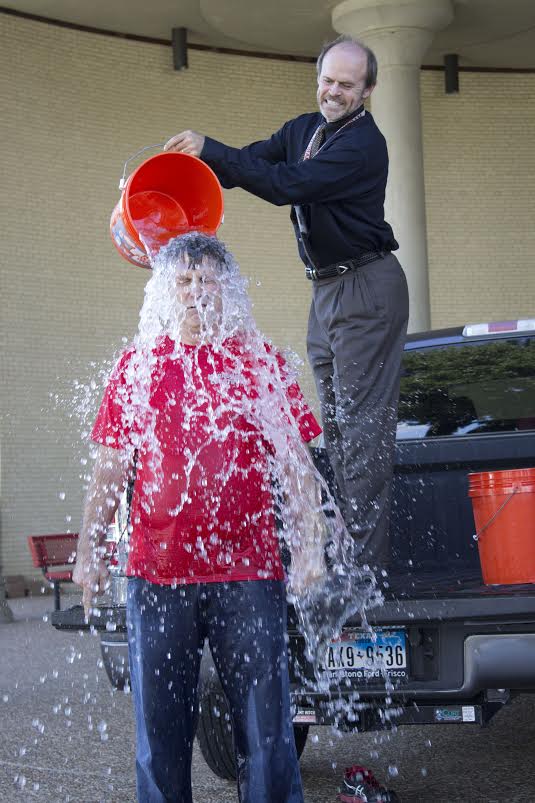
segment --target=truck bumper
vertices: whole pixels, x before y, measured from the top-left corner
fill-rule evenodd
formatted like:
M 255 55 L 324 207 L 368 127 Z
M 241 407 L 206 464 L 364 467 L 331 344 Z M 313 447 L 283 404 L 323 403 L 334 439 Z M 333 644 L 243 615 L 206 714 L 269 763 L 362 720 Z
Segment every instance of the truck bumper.
M 504 623 L 488 622 L 477 625 L 460 622 L 437 622 L 412 626 L 407 629 L 410 665 L 408 682 L 398 685 L 393 692 L 386 692 L 384 683 L 375 681 L 352 687 L 352 691 L 358 690 L 361 699 L 380 699 L 388 695 L 403 701 L 447 700 L 470 701 L 490 689 L 508 689 L 516 691 L 535 691 L 535 622 L 507 624 L 508 633 L 496 633 L 497 629 L 504 628 Z M 126 612 L 123 606 L 104 607 L 86 624 L 81 605 L 51 614 L 51 623 L 55 628 L 64 631 L 96 630 L 100 633 L 103 647 L 118 665 L 122 675 L 126 653 Z M 290 632 L 292 664 L 294 661 L 292 690 L 297 699 L 303 695 L 301 703 L 306 706 L 305 697 L 309 700 L 320 696 L 306 690 L 296 679 L 304 674 L 312 680 L 311 665 L 303 665 L 303 639 L 294 632 Z
M 490 690 L 503 689 L 526 692 L 535 691 L 535 632 L 519 632 L 507 634 L 486 633 L 463 633 L 461 629 L 437 628 L 428 627 L 418 643 L 414 628 L 408 637 L 411 645 L 409 680 L 403 683 L 394 682 L 394 690 L 387 692 L 383 683 L 373 682 L 352 687 L 352 691 L 358 691 L 361 701 L 390 696 L 404 704 L 408 701 L 472 701 Z M 313 693 L 306 696 L 309 700 L 315 697 Z M 342 680 L 338 688 L 345 688 Z

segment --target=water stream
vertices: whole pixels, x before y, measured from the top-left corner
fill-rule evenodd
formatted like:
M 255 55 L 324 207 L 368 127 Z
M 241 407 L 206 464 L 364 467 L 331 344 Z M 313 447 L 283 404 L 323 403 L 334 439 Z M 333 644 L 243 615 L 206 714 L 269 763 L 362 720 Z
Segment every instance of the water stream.
M 200 521 L 196 540 L 178 545 L 164 535 L 156 547 L 158 568 L 162 570 L 180 548 L 194 553 L 199 565 L 214 563 L 222 567 L 246 567 L 251 558 L 236 549 L 236 532 L 230 537 L 218 523 L 228 518 L 238 475 L 242 487 L 250 486 L 250 493 L 268 494 L 280 541 L 292 558 L 287 568 L 288 598 L 295 608 L 313 672 L 303 672 L 302 683 L 309 692 L 326 694 L 334 721 L 354 716 L 359 706 L 358 693 L 348 694 L 348 681 L 324 669 L 327 648 L 341 633 L 343 625 L 353 617 L 374 641 L 374 630 L 366 623 L 366 610 L 382 602 L 373 571 L 358 564 L 354 545 L 326 481 L 313 463 L 297 422 L 307 413 L 297 388 L 299 359 L 289 351 L 281 354 L 256 326 L 245 280 L 232 256 L 220 245 L 220 267 L 203 257 L 197 234 L 192 232 L 151 253 L 152 273 L 147 283 L 137 333 L 111 375 L 121 377 L 117 387 L 124 416 L 124 447 L 143 460 L 143 503 L 147 516 L 163 509 L 162 533 L 171 521 L 190 516 L 194 507 L 209 506 L 211 523 Z M 170 360 L 176 364 L 177 393 L 166 391 L 165 405 L 181 407 L 182 433 L 167 431 L 153 402 L 159 391 L 163 365 Z M 243 451 L 252 450 L 257 457 L 244 467 L 238 460 Z M 183 331 L 192 331 L 191 320 L 195 322 L 194 344 L 182 342 Z

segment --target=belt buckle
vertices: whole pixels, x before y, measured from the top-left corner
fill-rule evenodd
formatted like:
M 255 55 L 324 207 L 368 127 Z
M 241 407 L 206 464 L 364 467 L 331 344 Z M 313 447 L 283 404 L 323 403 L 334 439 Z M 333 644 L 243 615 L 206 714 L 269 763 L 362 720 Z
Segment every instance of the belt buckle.
M 336 270 L 337 270 L 338 275 L 343 275 L 349 271 L 350 270 L 350 266 L 344 265 L 342 264 L 337 266 Z

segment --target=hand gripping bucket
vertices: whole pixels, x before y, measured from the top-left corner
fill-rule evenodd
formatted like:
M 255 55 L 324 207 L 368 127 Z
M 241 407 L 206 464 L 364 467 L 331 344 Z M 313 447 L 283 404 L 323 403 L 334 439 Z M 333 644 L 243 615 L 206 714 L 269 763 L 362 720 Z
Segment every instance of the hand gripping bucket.
M 512 584 L 535 583 L 535 467 L 492 472 L 469 474 L 469 495 L 472 501 L 480 560 L 484 582 L 488 584 Z
M 112 240 L 121 255 L 132 264 L 150 268 L 149 253 L 153 255 L 173 237 L 195 230 L 207 234 L 214 235 L 223 219 L 223 195 L 221 185 L 211 168 L 195 156 L 165 151 L 146 160 L 125 180 L 126 168 L 129 161 L 147 148 L 143 148 L 126 162 L 119 187 L 123 192 L 111 216 L 110 229 Z

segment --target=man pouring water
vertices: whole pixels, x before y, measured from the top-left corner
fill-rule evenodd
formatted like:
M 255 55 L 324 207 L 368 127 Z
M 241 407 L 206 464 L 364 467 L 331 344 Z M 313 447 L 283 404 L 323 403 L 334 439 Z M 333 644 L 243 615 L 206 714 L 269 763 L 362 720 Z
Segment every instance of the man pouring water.
M 317 62 L 317 98 L 320 112 L 302 115 L 287 122 L 268 139 L 237 149 L 189 130 L 170 138 L 164 149 L 200 156 L 215 172 L 225 188 L 239 187 L 273 204 L 290 206 L 299 250 L 312 291 L 307 347 L 321 405 L 325 442 L 338 487 L 338 500 L 360 561 L 380 565 L 388 559 L 388 519 L 401 359 L 408 317 L 408 294 L 404 274 L 393 252 L 398 246 L 390 226 L 384 221 L 384 201 L 388 170 L 388 156 L 385 140 L 363 102 L 370 97 L 377 80 L 377 61 L 372 51 L 356 40 L 343 36 L 323 47 Z

